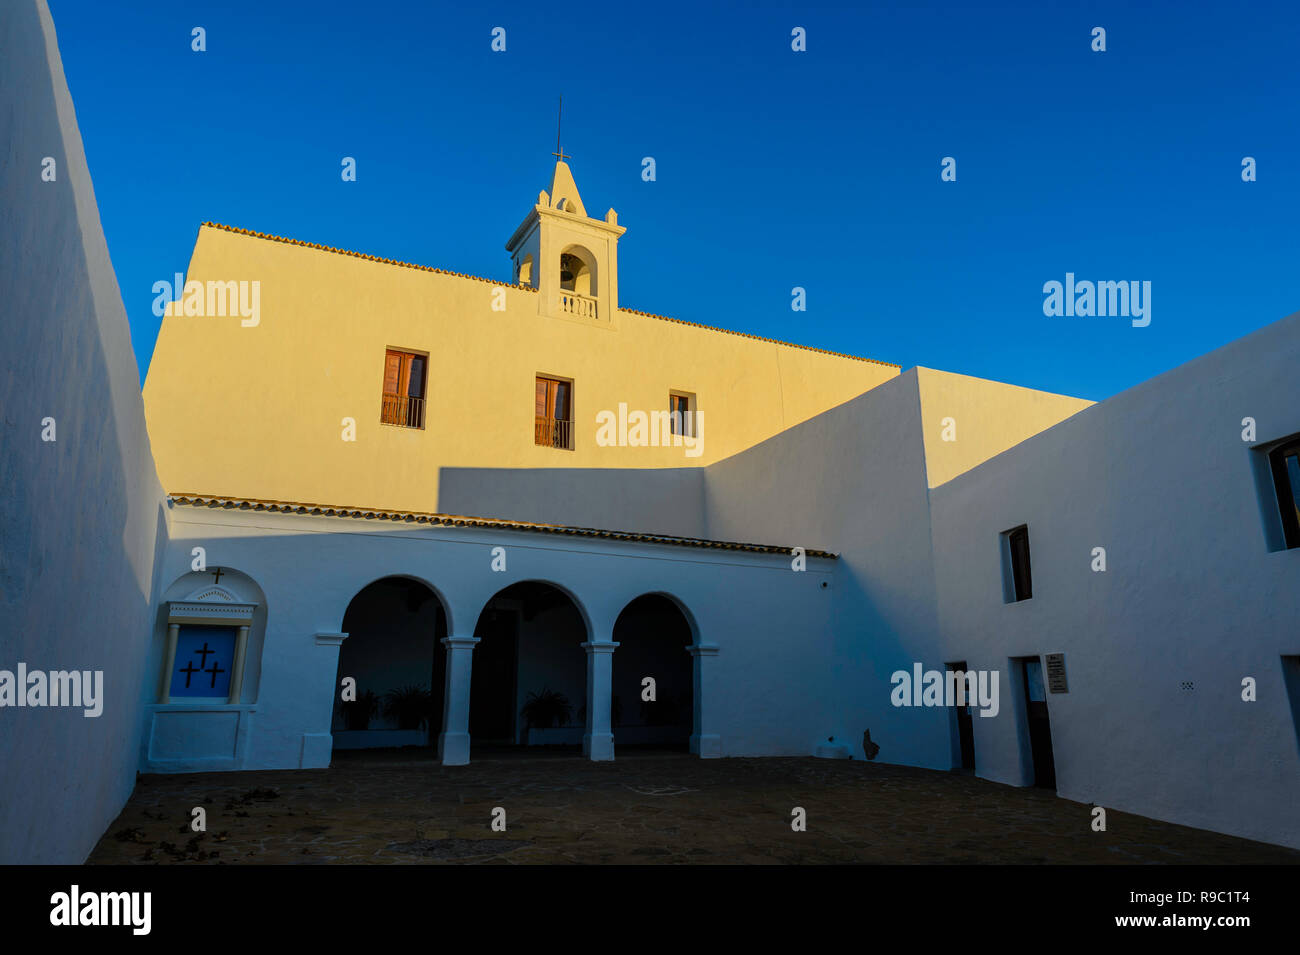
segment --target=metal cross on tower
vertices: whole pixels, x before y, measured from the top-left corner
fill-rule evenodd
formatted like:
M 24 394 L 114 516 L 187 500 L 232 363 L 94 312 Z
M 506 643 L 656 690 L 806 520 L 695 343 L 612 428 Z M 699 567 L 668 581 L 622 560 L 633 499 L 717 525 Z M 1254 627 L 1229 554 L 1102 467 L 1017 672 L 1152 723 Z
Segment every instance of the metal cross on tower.
M 559 105 L 557 111 L 557 151 L 551 154 L 558 158 L 561 162 L 568 158 L 574 158 L 570 155 L 564 154 L 561 145 L 562 98 L 562 95 L 559 99 Z

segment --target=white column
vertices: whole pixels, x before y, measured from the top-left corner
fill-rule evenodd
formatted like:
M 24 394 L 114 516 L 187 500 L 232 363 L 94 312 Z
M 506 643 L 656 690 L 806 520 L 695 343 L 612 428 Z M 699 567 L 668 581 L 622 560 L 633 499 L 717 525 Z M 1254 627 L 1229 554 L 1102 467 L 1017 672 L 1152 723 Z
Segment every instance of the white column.
M 587 651 L 587 719 L 583 742 L 583 753 L 594 761 L 614 760 L 614 739 L 611 728 L 612 676 L 612 656 L 619 643 L 607 641 L 603 642 L 585 642 L 580 645 Z
M 179 624 L 169 622 L 167 640 L 164 657 L 161 680 L 159 688 L 158 702 L 164 704 L 169 703 L 170 685 L 175 659 L 179 628 Z M 20 689 L 20 693 L 26 691 Z
M 441 641 L 447 649 L 444 702 L 442 728 L 438 738 L 438 753 L 442 765 L 464 765 L 469 763 L 470 749 L 470 736 L 468 730 L 472 668 L 472 652 L 475 645 L 480 642 L 480 638 L 448 636 Z
M 696 643 L 685 648 L 693 657 L 693 730 L 690 740 L 690 751 L 702 758 L 716 758 L 721 756 L 720 737 L 716 731 L 712 698 L 717 679 L 715 659 L 719 651 L 718 645 Z
M 250 626 L 239 626 L 231 669 L 231 680 L 229 688 L 228 703 L 237 704 L 241 702 L 242 685 L 248 638 Z
M 313 638 L 316 645 L 324 649 L 324 653 L 317 665 L 330 683 L 329 695 L 322 698 L 318 725 L 322 727 L 323 731 L 303 734 L 299 762 L 300 768 L 326 768 L 331 764 L 333 747 L 332 726 L 335 702 L 340 699 L 341 686 L 337 681 L 341 646 L 348 636 L 345 632 L 316 632 Z M 249 714 L 243 714 L 240 720 L 240 731 L 245 732 Z M 247 635 L 245 627 L 241 627 L 241 639 L 246 645 Z M 238 697 L 232 693 L 231 702 L 238 703 Z M 242 686 L 242 664 L 239 677 Z M 270 635 L 268 626 L 268 643 Z

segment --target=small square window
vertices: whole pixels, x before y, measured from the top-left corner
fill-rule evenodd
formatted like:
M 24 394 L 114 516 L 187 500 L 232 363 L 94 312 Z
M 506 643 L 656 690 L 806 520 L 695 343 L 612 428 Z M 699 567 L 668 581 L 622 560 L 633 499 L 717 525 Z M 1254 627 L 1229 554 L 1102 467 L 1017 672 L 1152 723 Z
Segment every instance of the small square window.
M 695 437 L 697 432 L 696 421 L 696 402 L 695 395 L 689 393 L 673 391 L 669 393 L 669 417 L 670 433 L 674 435 L 681 435 L 685 437 Z
M 1268 452 L 1268 456 L 1285 548 L 1290 549 L 1300 547 L 1300 439 L 1289 439 L 1284 443 Z
M 1029 543 L 1027 525 L 1022 526 L 1002 533 L 1003 543 L 1004 601 L 1010 603 L 1031 599 L 1032 595 Z

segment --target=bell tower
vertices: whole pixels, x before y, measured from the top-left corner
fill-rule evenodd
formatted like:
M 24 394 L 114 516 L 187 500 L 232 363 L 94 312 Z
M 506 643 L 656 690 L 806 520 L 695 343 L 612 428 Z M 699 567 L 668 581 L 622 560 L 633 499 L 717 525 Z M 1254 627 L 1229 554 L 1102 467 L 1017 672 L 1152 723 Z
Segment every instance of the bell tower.
M 626 230 L 618 225 L 616 213 L 611 207 L 603 220 L 589 218 L 562 149 L 557 154 L 549 191 L 543 189 L 536 203 L 505 245 L 513 260 L 515 283 L 539 289 L 539 315 L 609 328 L 616 327 L 617 305 L 617 240 Z

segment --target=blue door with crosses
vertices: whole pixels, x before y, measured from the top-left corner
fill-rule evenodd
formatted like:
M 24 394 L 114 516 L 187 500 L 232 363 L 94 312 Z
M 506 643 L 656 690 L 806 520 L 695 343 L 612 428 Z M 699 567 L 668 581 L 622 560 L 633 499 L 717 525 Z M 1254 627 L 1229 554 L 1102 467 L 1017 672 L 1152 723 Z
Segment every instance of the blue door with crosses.
M 227 698 L 229 693 L 237 630 L 233 627 L 182 625 L 178 632 L 174 667 L 172 671 L 170 695 L 173 699 L 191 698 L 196 699 Z

